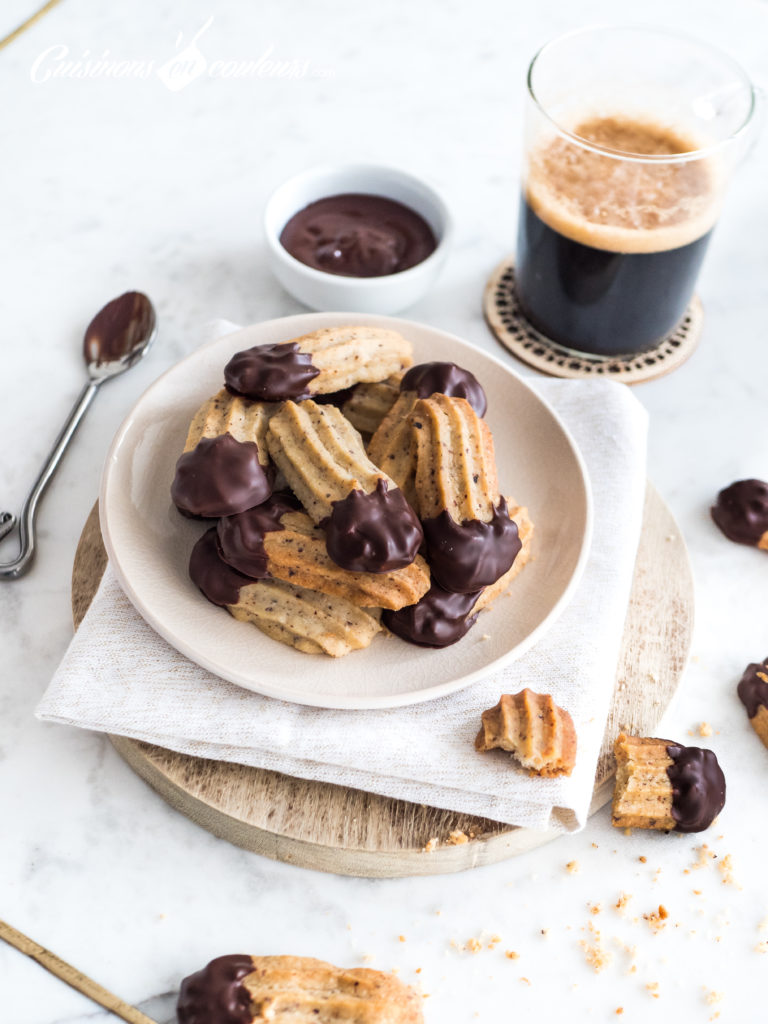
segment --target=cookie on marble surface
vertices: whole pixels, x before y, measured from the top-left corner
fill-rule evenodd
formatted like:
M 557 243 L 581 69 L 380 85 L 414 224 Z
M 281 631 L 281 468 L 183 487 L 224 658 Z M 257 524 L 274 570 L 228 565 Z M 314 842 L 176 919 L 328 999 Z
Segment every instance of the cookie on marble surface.
M 768 551 L 768 483 L 755 479 L 738 480 L 718 493 L 716 504 L 710 509 L 713 520 L 727 538 L 737 543 L 754 546 Z
M 612 824 L 616 827 L 688 832 L 704 831 L 720 812 L 725 802 L 725 778 L 713 751 L 696 747 L 687 747 L 665 739 L 627 736 L 622 732 L 615 741 L 614 750 L 617 766 L 612 812 Z
M 315 1024 L 423 1024 L 422 999 L 409 987 L 392 974 L 366 968 L 344 969 L 319 960 L 304 957 L 231 955 L 217 958 L 182 982 L 177 1008 L 178 1023 L 183 1024 Z
M 752 663 L 747 666 L 737 687 L 738 696 L 745 708 L 752 726 L 764 745 L 768 748 L 768 657 L 762 663 Z

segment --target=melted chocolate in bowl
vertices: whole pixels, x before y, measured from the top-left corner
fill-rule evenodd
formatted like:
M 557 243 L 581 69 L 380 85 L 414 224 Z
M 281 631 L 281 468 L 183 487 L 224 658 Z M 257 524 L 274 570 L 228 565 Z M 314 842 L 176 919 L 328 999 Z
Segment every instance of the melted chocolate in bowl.
M 363 278 L 386 276 L 406 270 L 424 261 L 438 247 L 435 235 L 425 219 L 408 206 L 383 196 L 349 193 L 327 197 L 312 203 L 298 212 L 287 222 L 280 235 L 280 242 L 292 257 L 314 269 L 338 275 Z
M 635 354 L 653 347 L 680 322 L 689 302 L 718 211 L 716 175 L 710 161 L 702 158 L 676 163 L 623 160 L 582 147 L 563 136 L 533 147 L 519 217 L 516 282 L 519 301 L 527 318 L 546 336 L 574 350 L 608 356 Z M 591 117 L 574 126 L 573 135 L 620 154 L 668 156 L 695 151 L 698 143 L 668 127 L 628 117 Z

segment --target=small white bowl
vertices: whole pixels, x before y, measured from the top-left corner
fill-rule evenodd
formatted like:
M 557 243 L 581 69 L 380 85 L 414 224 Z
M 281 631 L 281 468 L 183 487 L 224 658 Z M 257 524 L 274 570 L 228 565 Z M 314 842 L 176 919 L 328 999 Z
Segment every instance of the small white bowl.
M 264 226 L 272 270 L 283 287 L 301 302 L 315 310 L 389 314 L 403 310 L 417 301 L 434 283 L 443 265 L 452 237 L 452 219 L 445 201 L 431 186 L 403 170 L 372 164 L 322 165 L 287 180 L 272 194 L 265 208 Z M 361 278 L 331 274 L 309 267 L 290 255 L 280 242 L 280 235 L 288 220 L 307 205 L 320 199 L 346 193 L 362 193 L 386 197 L 402 203 L 419 213 L 431 227 L 437 241 L 437 247 L 427 259 L 407 270 L 379 277 Z

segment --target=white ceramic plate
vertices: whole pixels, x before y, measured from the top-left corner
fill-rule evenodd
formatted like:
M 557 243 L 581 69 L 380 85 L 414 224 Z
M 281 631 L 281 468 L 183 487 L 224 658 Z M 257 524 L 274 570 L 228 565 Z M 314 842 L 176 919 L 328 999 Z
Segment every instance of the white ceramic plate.
M 585 467 L 570 435 L 547 404 L 515 373 L 491 356 L 445 332 L 406 320 L 357 314 L 318 313 L 287 317 L 251 326 L 203 346 L 159 378 L 139 400 L 116 435 L 104 469 L 100 497 L 101 529 L 112 566 L 132 603 L 151 626 L 182 653 L 211 672 L 251 690 L 288 701 L 328 708 L 358 709 L 396 706 L 428 700 L 462 688 L 529 649 L 555 620 L 570 599 L 587 557 L 591 530 L 591 501 Z M 535 526 L 534 557 L 510 588 L 459 643 L 442 650 L 421 649 L 393 637 L 378 636 L 369 648 L 338 659 L 303 654 L 274 641 L 206 601 L 187 577 L 190 548 L 204 530 L 203 524 L 183 518 L 172 505 L 169 490 L 191 417 L 202 402 L 221 387 L 224 366 L 233 353 L 256 344 L 281 342 L 323 327 L 345 323 L 361 323 L 397 329 L 413 343 L 415 361 L 451 360 L 471 370 L 483 384 L 490 404 L 486 418 L 494 434 L 501 490 L 528 506 Z

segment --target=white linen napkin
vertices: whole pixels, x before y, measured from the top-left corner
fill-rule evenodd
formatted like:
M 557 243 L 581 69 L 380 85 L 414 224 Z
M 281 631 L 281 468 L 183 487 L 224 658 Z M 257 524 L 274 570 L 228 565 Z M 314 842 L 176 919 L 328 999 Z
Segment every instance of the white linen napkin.
M 575 831 L 585 825 L 613 685 L 642 517 L 645 487 L 646 412 L 625 386 L 609 380 L 532 382 L 569 427 L 586 461 L 592 486 L 595 519 L 591 554 L 573 599 L 554 626 L 521 660 L 458 693 L 419 705 L 389 710 L 341 711 L 299 706 L 254 694 L 220 679 L 186 659 L 153 631 L 130 604 L 109 567 L 95 598 L 35 713 L 42 720 L 128 736 L 187 754 L 259 767 L 541 830 Z M 476 754 L 473 743 L 483 710 L 496 704 L 501 693 L 514 693 L 525 687 L 550 694 L 572 714 L 578 735 L 578 760 L 571 778 L 543 779 L 527 775 L 506 756 Z

